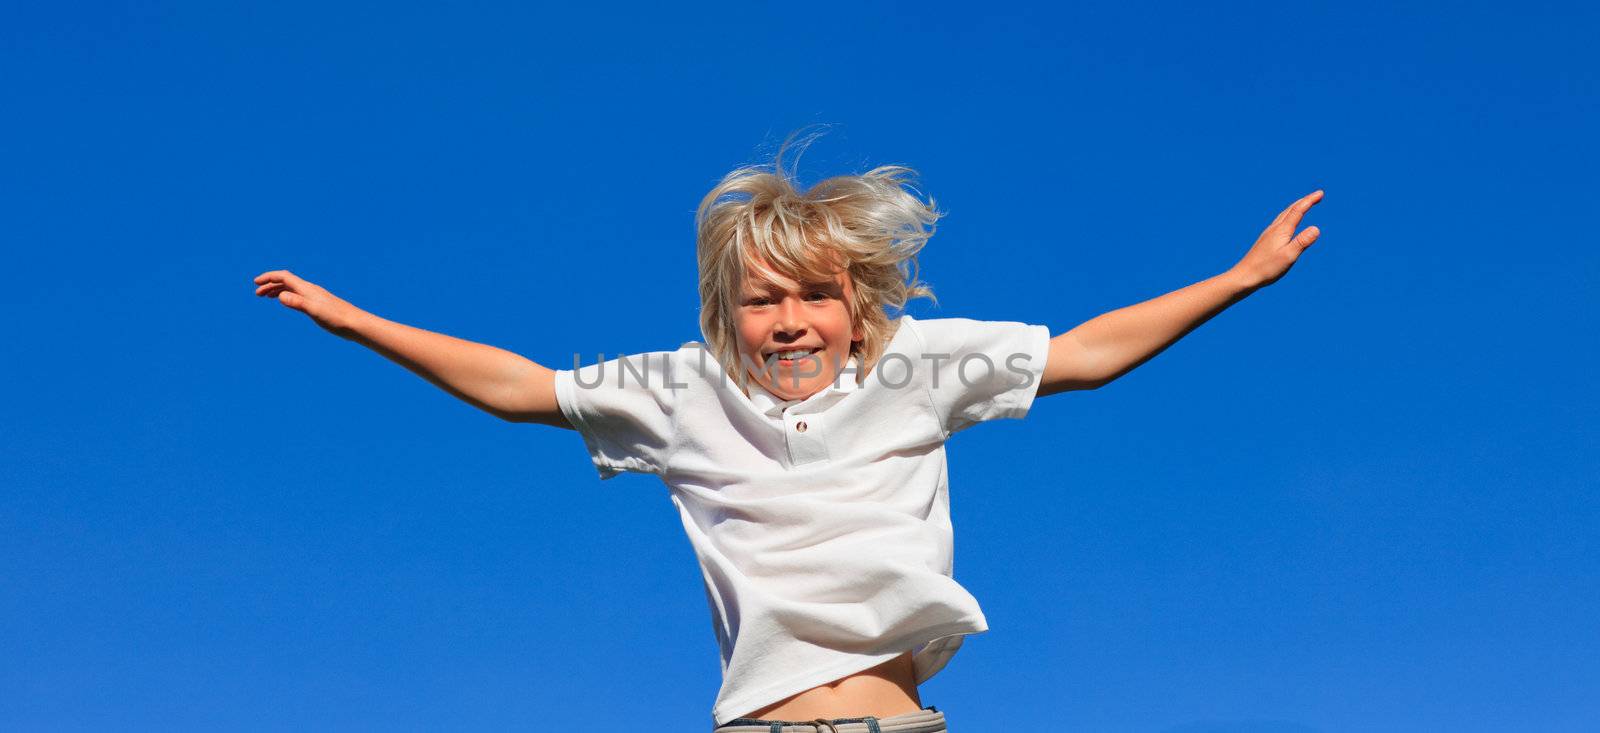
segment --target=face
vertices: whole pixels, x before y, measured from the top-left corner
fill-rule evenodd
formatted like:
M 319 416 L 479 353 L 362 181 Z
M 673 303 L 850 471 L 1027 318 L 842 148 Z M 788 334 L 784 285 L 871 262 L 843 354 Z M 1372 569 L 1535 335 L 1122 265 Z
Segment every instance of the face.
M 736 318 L 741 359 L 751 379 L 783 400 L 803 399 L 819 392 L 831 385 L 848 360 L 853 342 L 862 339 L 862 334 L 852 328 L 848 305 L 853 291 L 848 274 L 840 270 L 830 282 L 800 283 L 788 281 L 773 285 L 749 277 L 742 286 Z

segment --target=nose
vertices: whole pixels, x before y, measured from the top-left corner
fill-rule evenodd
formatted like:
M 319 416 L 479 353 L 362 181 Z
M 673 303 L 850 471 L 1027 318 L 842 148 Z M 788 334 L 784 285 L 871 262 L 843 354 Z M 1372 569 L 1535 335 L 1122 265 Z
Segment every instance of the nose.
M 803 310 L 795 299 L 785 297 L 780 305 L 776 326 L 783 332 L 791 335 L 795 335 L 802 331 L 805 324 Z

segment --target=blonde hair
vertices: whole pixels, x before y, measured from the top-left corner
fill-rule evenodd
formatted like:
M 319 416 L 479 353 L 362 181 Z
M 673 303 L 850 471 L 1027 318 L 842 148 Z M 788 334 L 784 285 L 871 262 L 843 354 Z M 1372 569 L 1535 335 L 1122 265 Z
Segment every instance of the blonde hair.
M 854 294 L 847 306 L 853 327 L 864 335 L 850 352 L 859 359 L 858 382 L 872 369 L 893 335 L 894 325 L 884 308 L 902 310 L 909 299 L 922 296 L 937 302 L 929 285 L 918 281 L 916 255 L 934 233 L 940 216 L 931 197 L 924 202 L 915 186 L 915 170 L 888 164 L 861 174 L 830 177 L 801 192 L 782 164 L 784 153 L 794 139 L 793 134 L 780 147 L 771 165 L 743 166 L 729 173 L 703 198 L 696 215 L 701 331 L 712 353 L 744 390 L 748 376 L 739 354 L 735 314 L 740 303 L 740 290 L 748 269 L 755 278 L 772 280 L 774 274 L 799 282 L 831 282 L 840 268 L 848 272 Z M 800 140 L 800 152 L 820 133 Z

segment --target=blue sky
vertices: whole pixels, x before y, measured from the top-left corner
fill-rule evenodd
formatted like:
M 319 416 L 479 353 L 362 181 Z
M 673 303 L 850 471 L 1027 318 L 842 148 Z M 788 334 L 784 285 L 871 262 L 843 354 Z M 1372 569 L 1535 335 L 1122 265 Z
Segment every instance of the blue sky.
M 789 131 L 831 125 L 799 162 L 802 183 L 891 162 L 915 167 L 947 216 L 920 262 L 941 303 L 916 302 L 911 314 L 1041 322 L 1055 331 L 1224 271 L 1288 202 L 1319 187 L 1328 195 L 1309 218 L 1324 235 L 1291 272 L 1109 387 L 1041 399 L 1027 419 L 978 426 L 949 444 L 957 578 L 981 601 L 991 625 L 920 691 L 962 733 L 1037 727 L 1161 733 L 1468 730 L 1588 731 L 1600 726 L 1600 471 L 1593 373 L 1600 259 L 1586 221 L 1596 195 L 1594 6 L 1299 3 L 1213 8 L 1108 2 L 1057 7 L 718 5 L 540 9 L 517 3 L 432 8 L 386 4 L 107 4 L 14 6 L 1 24 L 0 207 L 9 276 L 0 298 L 9 333 L 0 437 L 0 729 L 303 730 L 598 729 L 592 715 L 705 731 L 720 669 L 699 574 L 663 485 L 643 475 L 599 483 L 575 433 L 501 422 L 253 292 L 254 274 L 285 267 L 382 316 L 569 366 L 574 352 L 639 353 L 698 338 L 692 213 L 701 196 L 732 166 L 765 160 Z

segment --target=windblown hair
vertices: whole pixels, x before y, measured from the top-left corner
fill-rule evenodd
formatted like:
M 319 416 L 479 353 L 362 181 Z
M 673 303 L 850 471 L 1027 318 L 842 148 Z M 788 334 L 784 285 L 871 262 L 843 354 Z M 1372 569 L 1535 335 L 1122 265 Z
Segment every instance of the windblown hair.
M 902 310 L 911 297 L 935 299 L 930 286 L 917 280 L 916 255 L 932 235 L 941 216 L 930 196 L 925 203 L 914 186 L 916 172 L 903 166 L 880 166 L 862 174 L 831 177 L 802 192 L 781 163 L 792 136 L 779 149 L 771 165 L 744 166 L 727 174 L 701 201 L 696 217 L 702 334 L 714 356 L 745 390 L 749 374 L 740 356 L 735 315 L 741 299 L 741 286 L 747 274 L 759 280 L 773 281 L 775 275 L 798 282 L 830 282 L 842 268 L 849 274 L 854 298 L 847 304 L 853 328 L 860 330 L 864 338 L 852 344 L 851 354 L 858 359 L 857 382 L 873 369 L 893 335 L 894 325 L 884 308 Z M 802 140 L 801 151 L 816 136 Z

